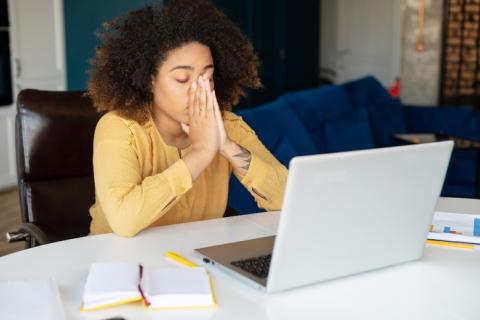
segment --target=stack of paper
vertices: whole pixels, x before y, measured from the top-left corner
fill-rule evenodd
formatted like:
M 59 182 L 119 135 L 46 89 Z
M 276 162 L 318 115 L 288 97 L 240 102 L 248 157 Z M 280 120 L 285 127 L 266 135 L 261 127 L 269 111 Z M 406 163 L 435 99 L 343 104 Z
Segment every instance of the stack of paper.
M 480 215 L 476 215 L 444 212 L 438 211 L 440 212 L 435 212 L 433 220 L 428 237 L 428 239 L 446 241 L 467 243 L 480 244 Z
M 10 281 L 0 281 L 0 319 L 3 320 L 64 320 L 65 316 L 57 285 L 53 280 L 14 280 Z

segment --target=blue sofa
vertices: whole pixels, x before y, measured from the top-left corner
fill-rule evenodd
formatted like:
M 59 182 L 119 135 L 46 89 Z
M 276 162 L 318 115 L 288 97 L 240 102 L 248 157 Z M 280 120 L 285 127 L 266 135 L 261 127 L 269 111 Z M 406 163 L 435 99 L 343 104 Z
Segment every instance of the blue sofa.
M 340 85 L 333 85 L 296 92 L 287 93 L 270 103 L 253 108 L 236 111 L 255 131 L 261 140 L 280 162 L 287 166 L 291 158 L 295 156 L 356 150 L 391 146 L 399 144 L 391 135 L 395 133 L 433 133 L 440 132 L 480 142 L 480 113 L 464 107 L 443 107 L 439 108 L 408 106 L 403 106 L 400 101 L 392 98 L 381 84 L 374 77 L 370 76 Z M 478 150 L 454 150 L 441 196 L 474 198 L 478 196 Z M 242 215 L 260 211 L 250 194 L 244 188 L 233 175 L 230 184 L 228 205 Z

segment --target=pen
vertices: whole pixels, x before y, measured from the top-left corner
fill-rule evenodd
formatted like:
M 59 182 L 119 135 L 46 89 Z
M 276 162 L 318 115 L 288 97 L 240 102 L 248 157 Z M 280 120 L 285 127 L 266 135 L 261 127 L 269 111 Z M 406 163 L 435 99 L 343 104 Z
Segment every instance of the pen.
M 177 262 L 189 267 L 199 267 L 198 265 L 192 262 L 176 253 L 171 251 L 169 251 L 165 253 L 165 255 L 166 257 L 176 261 Z
M 466 249 L 473 250 L 475 245 L 471 244 L 462 243 L 450 242 L 434 240 L 427 240 L 426 243 L 431 245 L 435 245 L 451 247 Z

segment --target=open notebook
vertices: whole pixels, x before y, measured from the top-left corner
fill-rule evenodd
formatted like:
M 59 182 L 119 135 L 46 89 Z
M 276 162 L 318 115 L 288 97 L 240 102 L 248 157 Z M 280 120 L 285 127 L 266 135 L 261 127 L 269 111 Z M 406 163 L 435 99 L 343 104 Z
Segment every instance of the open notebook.
M 81 311 L 91 311 L 142 300 L 146 307 L 154 309 L 189 308 L 198 308 L 213 307 L 217 305 L 212 283 L 210 276 L 204 268 L 145 268 L 138 264 L 126 263 L 95 263 L 91 265 L 84 292 Z

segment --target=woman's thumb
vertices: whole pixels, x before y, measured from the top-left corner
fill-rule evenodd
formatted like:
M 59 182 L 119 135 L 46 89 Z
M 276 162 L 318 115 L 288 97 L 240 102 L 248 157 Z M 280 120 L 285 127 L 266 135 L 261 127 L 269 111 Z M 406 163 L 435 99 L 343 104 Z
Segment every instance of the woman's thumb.
M 181 123 L 182 130 L 188 135 L 190 131 L 190 129 L 188 125 L 183 123 Z

